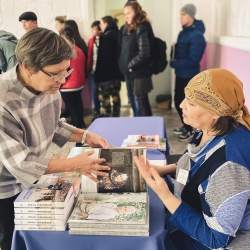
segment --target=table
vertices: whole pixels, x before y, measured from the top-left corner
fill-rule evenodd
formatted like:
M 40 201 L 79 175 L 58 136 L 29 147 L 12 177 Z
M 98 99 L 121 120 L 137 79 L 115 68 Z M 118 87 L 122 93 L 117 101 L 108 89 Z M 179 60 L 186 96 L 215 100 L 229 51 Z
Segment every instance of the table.
M 124 139 L 129 135 L 141 135 L 139 134 L 145 135 L 149 135 L 158 134 L 160 138 L 167 138 L 166 130 L 163 117 L 135 117 L 103 118 L 99 118 L 94 121 L 88 129 L 88 130 L 106 138 L 111 146 L 115 146 L 120 147 Z M 169 151 L 170 149 L 167 141 L 166 150 L 166 155 L 169 155 Z M 147 151 L 151 153 L 151 149 Z M 156 152 L 152 154 L 157 154 Z
M 69 235 L 67 231 L 60 232 L 52 231 L 14 231 L 12 246 L 12 250 L 48 250 L 52 249 L 69 250 L 127 250 L 131 249 L 140 250 L 165 250 L 164 241 L 167 231 L 165 228 L 166 215 L 164 206 L 156 194 L 149 188 L 150 202 L 150 237 L 106 236 L 95 236 L 73 235 Z M 102 118 L 96 119 L 89 128 L 88 130 L 103 136 L 109 141 L 110 145 L 120 146 L 124 138 L 129 134 L 159 134 L 160 137 L 166 137 L 165 126 L 162 117 L 140 117 L 136 118 Z M 165 159 L 165 155 L 154 149 L 150 149 L 146 157 L 151 160 L 160 160 Z

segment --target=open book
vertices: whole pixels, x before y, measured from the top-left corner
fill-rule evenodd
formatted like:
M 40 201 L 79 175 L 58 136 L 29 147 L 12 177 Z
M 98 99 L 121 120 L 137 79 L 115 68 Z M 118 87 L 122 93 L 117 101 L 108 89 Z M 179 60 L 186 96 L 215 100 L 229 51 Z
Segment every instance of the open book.
M 94 153 L 89 157 L 97 159 L 104 157 L 107 161 L 101 164 L 112 167 L 109 171 L 104 171 L 109 173 L 109 176 L 106 177 L 98 176 L 99 184 L 91 180 L 86 176 L 82 175 L 82 193 L 89 192 L 109 193 L 112 192 L 143 192 L 147 190 L 145 181 L 141 177 L 137 168 L 134 161 L 134 156 L 144 155 L 146 160 L 146 148 L 110 148 L 106 150 L 101 148 L 90 149 L 77 147 L 73 147 L 69 156 L 72 157 L 86 151 L 90 150 L 94 150 Z

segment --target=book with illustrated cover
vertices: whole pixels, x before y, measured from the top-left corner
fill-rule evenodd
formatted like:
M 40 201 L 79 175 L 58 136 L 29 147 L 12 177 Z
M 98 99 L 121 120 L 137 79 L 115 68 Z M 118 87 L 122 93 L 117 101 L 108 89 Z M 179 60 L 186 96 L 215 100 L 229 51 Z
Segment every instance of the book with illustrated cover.
M 42 175 L 37 183 L 38 184 L 42 184 L 50 186 L 50 185 L 55 186 L 59 186 L 64 182 L 68 183 L 73 186 L 73 190 L 75 197 L 78 196 L 79 193 L 81 189 L 81 178 L 77 177 L 65 176 L 44 175 Z
M 112 167 L 109 171 L 103 171 L 109 173 L 108 177 L 97 176 L 99 183 L 94 182 L 86 176 L 82 174 L 82 193 L 89 192 L 107 193 L 114 192 L 143 192 L 147 191 L 147 187 L 145 182 L 140 175 L 138 170 L 134 161 L 134 156 L 139 155 L 144 155 L 146 160 L 146 148 L 110 148 L 106 150 L 101 148 L 85 149 L 87 148 L 74 147 L 69 155 L 76 155 L 90 150 L 94 150 L 94 153 L 88 157 L 97 159 L 101 158 L 105 158 L 107 161 L 101 164 Z
M 49 207 L 47 206 L 56 207 L 66 207 L 73 193 L 73 187 L 70 183 L 66 182 L 62 182 L 62 183 L 54 185 L 36 184 L 34 184 L 23 190 L 14 202 L 14 207 Z
M 127 135 L 129 136 L 125 139 L 124 140 L 121 146 L 122 147 L 130 147 L 128 148 L 137 147 L 141 147 L 152 148 L 157 149 L 162 151 L 166 151 L 166 138 L 159 138 L 159 135 Z
M 68 221 L 70 229 L 81 230 L 81 227 L 86 229 L 87 232 L 100 230 L 104 227 L 111 230 L 116 231 L 119 229 L 121 231 L 134 229 L 146 232 L 149 230 L 149 221 L 148 219 L 149 207 L 148 192 L 143 192 L 141 193 L 96 193 L 80 194 L 77 201 L 74 209 Z M 101 229 L 100 225 L 103 225 Z

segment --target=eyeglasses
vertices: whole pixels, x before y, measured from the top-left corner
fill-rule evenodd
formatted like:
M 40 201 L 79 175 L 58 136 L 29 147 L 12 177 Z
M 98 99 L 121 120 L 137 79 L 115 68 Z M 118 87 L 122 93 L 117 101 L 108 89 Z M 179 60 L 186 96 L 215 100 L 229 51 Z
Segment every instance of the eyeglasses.
M 67 77 L 71 74 L 74 69 L 69 67 L 68 69 L 67 67 L 66 74 L 58 74 L 52 75 L 48 73 L 42 69 L 39 70 L 41 71 L 45 74 L 50 77 L 56 82 L 60 81 L 62 78 L 66 78 Z

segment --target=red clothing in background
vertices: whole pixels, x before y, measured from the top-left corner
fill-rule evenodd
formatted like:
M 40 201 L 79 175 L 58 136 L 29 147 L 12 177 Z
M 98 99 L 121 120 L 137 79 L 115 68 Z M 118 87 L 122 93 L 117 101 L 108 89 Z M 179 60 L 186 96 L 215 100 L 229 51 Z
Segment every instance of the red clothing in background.
M 71 89 L 78 88 L 82 87 L 85 83 L 85 60 L 86 60 L 84 55 L 81 49 L 76 46 L 74 46 L 74 48 L 77 54 L 77 56 L 70 60 L 70 67 L 74 69 L 72 73 L 67 77 L 66 83 L 61 85 L 61 89 Z
M 90 38 L 88 44 L 88 57 L 87 64 L 88 72 L 91 72 L 93 64 L 93 50 L 95 38 L 94 36 Z

